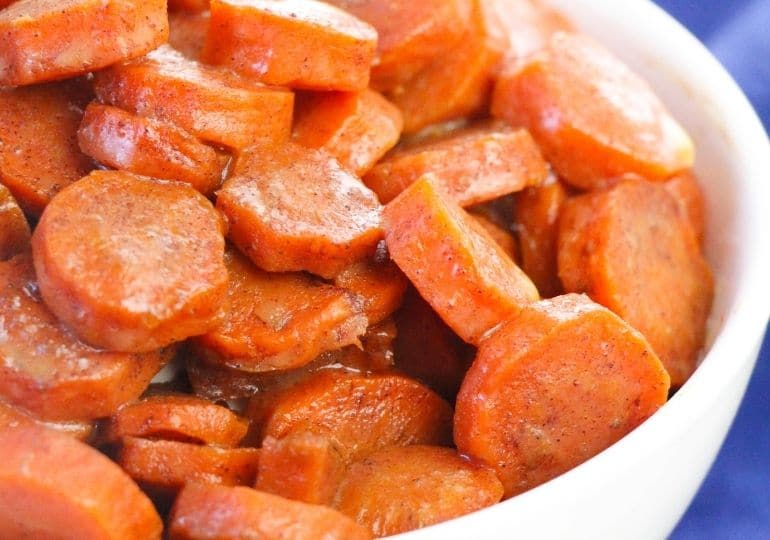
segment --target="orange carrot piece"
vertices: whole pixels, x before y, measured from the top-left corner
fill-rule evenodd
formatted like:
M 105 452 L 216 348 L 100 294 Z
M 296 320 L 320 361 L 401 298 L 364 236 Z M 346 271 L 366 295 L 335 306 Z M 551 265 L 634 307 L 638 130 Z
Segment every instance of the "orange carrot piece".
M 358 338 L 366 331 L 367 321 L 360 298 L 341 289 L 320 282 L 300 273 L 272 274 L 261 271 L 237 252 L 231 250 L 225 255 L 229 278 L 226 314 L 220 326 L 194 340 L 195 344 L 216 353 L 223 362 L 231 367 L 248 371 L 264 371 L 297 368 L 309 363 L 322 353 L 358 343 Z
M 501 248 L 515 263 L 519 260 L 519 250 L 517 241 L 513 235 L 483 213 L 472 210 L 469 212 L 470 216 Z
M 158 490 L 173 492 L 179 490 L 186 484 L 196 482 L 226 485 L 252 485 L 255 480 L 259 461 L 259 450 L 254 448 L 223 448 L 199 445 L 176 441 L 152 440 L 130 437 L 125 437 L 118 453 L 117 463 L 140 485 Z
M 381 207 L 373 193 L 325 151 L 309 149 L 290 143 L 279 147 L 256 147 L 240 156 L 233 173 L 218 193 L 217 206 L 230 220 L 229 238 L 262 269 L 273 272 L 280 272 L 304 270 L 330 279 L 349 265 L 373 255 L 382 237 L 380 222 Z
M 666 181 L 664 185 L 672 197 L 676 200 L 679 205 L 680 211 L 690 224 L 694 232 L 700 246 L 702 246 L 706 235 L 706 230 L 705 217 L 706 213 L 704 197 L 701 186 L 697 178 L 692 171 L 687 171 Z
M 549 182 L 541 187 L 530 187 L 516 194 L 515 198 L 516 204 L 514 227 L 518 235 L 521 254 L 521 268 L 533 281 L 544 298 L 554 297 L 562 293 L 563 288 L 558 275 L 557 254 L 558 220 L 561 208 L 567 199 L 567 191 L 559 181 L 554 178 Z
M 82 108 L 90 99 L 90 95 L 77 83 L 68 82 L 14 89 L 0 89 L 0 183 L 7 186 L 25 213 L 37 218 L 51 199 L 63 188 L 79 179 L 94 168 L 92 161 L 78 149 L 77 132 L 82 116 Z
M 46 421 L 35 418 L 22 409 L 13 406 L 0 401 L 0 428 L 23 426 L 36 426 L 51 430 L 71 437 L 76 440 L 86 443 L 91 440 L 96 430 L 96 424 L 92 421 L 64 421 L 56 422 Z
M 643 336 L 606 309 L 579 295 L 568 295 L 533 304 L 525 308 L 482 344 L 458 395 L 454 429 L 455 441 L 460 452 L 477 457 L 494 466 L 505 488 L 507 498 L 537 486 L 569 470 L 610 446 L 651 416 L 668 398 L 669 378 L 663 366 Z
M 566 290 L 570 292 L 584 292 L 617 314 L 646 337 L 670 374 L 673 387 L 681 386 L 695 369 L 699 351 L 704 344 L 706 325 L 714 292 L 713 280 L 708 264 L 702 255 L 692 228 L 663 184 L 629 179 L 611 189 L 577 197 L 565 203 L 560 220 L 558 251 L 559 274 Z
M 309 433 L 297 433 L 281 439 L 266 437 L 262 444 L 256 488 L 261 491 L 267 492 L 289 499 L 312 504 L 330 505 L 333 499 L 344 471 L 344 464 L 341 455 L 332 440 Z
M 65 435 L 33 425 L 17 425 L 0 428 L 0 538 L 60 538 L 132 540 L 160 540 L 162 531 L 162 522 L 150 501 L 129 478 L 111 461 L 96 450 Z
M 450 439 L 449 433 L 452 414 L 451 407 L 442 399 L 420 383 L 400 375 L 379 375 L 365 376 L 322 371 L 281 393 L 269 402 L 263 435 L 281 439 L 293 434 L 307 432 L 335 440 L 344 462 L 356 461 L 385 446 L 419 444 L 446 444 Z
M 361 176 L 370 170 L 380 158 L 398 142 L 403 124 L 401 113 L 396 107 L 379 94 L 371 90 L 355 93 L 333 92 L 307 94 L 298 99 L 293 135 L 294 142 L 312 148 L 323 148 L 331 154 L 346 168 Z
M 179 11 L 169 13 L 169 45 L 180 52 L 186 57 L 192 60 L 199 60 L 201 55 L 210 23 L 210 13 L 206 11 L 197 12 Z
M 284 0 L 277 2 L 270 0 L 211 0 L 211 24 L 202 55 L 203 60 L 212 64 L 225 66 L 248 77 L 255 78 L 267 84 L 321 90 L 359 91 L 367 88 L 378 35 L 374 28 L 349 14 L 332 6 L 316 0 Z
M 589 190 L 604 185 L 612 179 L 627 173 L 634 173 L 653 180 L 663 180 L 692 166 L 694 158 L 693 142 L 684 130 L 671 116 L 649 86 L 609 52 L 588 37 L 560 32 L 553 36 L 547 49 L 529 58 L 525 64 L 509 71 L 499 78 L 493 97 L 492 114 L 514 125 L 528 128 L 559 176 L 575 187 Z
M 48 206 L 33 235 L 32 245 L 41 294 L 51 310 L 86 342 L 110 350 L 145 352 L 203 333 L 218 325 L 222 300 L 227 286 L 227 274 L 224 262 L 224 243 L 222 219 L 207 199 L 186 184 L 160 181 L 123 172 L 97 171 L 62 191 Z
M 411 446 L 407 447 L 387 447 L 352 465 L 347 472 L 339 488 L 334 503 L 335 508 L 372 532 L 375 537 L 389 536 L 444 522 L 492 505 L 500 501 L 503 495 L 503 487 L 493 470 L 486 466 L 458 455 L 454 449 L 428 446 Z
M 104 437 L 105 442 L 116 442 L 125 437 L 156 438 L 186 442 L 232 447 L 237 446 L 247 433 L 249 421 L 238 416 L 228 409 L 205 399 L 184 395 L 156 395 L 123 406 L 112 417 L 106 427 Z
M 162 179 L 187 183 L 207 196 L 222 183 L 222 171 L 226 164 L 226 158 L 220 157 L 214 149 L 202 143 L 190 134 L 175 125 L 137 116 L 114 107 L 93 103 L 86 110 L 78 134 L 79 146 L 84 153 L 105 165 L 137 174 Z
M 266 540 L 316 540 L 320 538 L 327 540 L 369 540 L 371 536 L 368 531 L 341 514 L 329 508 L 290 501 L 277 496 L 242 487 L 228 487 L 211 485 L 191 484 L 184 488 L 177 499 L 171 514 L 168 536 L 170 540 L 237 540 L 247 538 Z
M 422 295 L 451 328 L 468 343 L 477 344 L 487 334 L 521 309 L 525 305 L 538 299 L 538 292 L 530 280 L 488 235 L 475 224 L 470 216 L 439 190 L 438 182 L 427 176 L 412 185 L 385 208 L 384 215 L 387 245 L 393 259 Z
M 20 255 L 8 261 L 0 263 L 0 359 L 0 395 L 3 400 L 31 412 L 38 418 L 54 421 L 69 421 L 90 420 L 111 415 L 121 405 L 138 397 L 147 387 L 154 376 L 170 358 L 172 350 L 133 355 L 96 350 L 80 342 L 54 316 L 43 303 L 39 296 L 32 260 L 29 255 Z
M 68 78 L 88 73 L 121 61 L 141 56 L 167 41 L 168 35 L 168 23 L 165 0 L 20 0 L 0 12 L 0 87 L 26 85 Z
M 195 13 L 199 13 L 208 10 L 210 5 L 210 0 L 168 0 L 168 10 L 173 11 Z
M 10 191 L 2 184 L 0 184 L 0 261 L 4 261 L 9 259 L 18 254 L 28 251 L 30 247 L 31 234 L 29 225 L 24 215 Z
M 433 174 L 443 189 L 464 207 L 495 199 L 523 189 L 528 186 L 540 185 L 548 176 L 548 166 L 531 136 L 524 130 L 515 131 L 503 126 L 494 125 L 480 128 L 473 128 L 454 133 L 445 138 L 395 150 L 376 165 L 364 178 L 364 182 L 376 193 L 383 204 L 388 203 L 425 174 Z
M 96 74 L 95 91 L 101 102 L 122 108 L 138 115 L 176 124 L 203 140 L 238 150 L 252 145 L 264 139 L 279 142 L 289 140 L 293 110 L 293 94 L 287 90 L 267 87 L 242 79 L 231 73 L 197 63 L 168 46 L 162 46 L 143 58 L 107 69 Z

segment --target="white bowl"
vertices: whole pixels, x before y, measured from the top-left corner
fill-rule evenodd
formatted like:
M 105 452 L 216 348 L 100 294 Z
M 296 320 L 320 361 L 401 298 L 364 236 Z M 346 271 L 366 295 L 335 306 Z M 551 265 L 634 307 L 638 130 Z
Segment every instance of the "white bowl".
M 595 37 L 647 79 L 695 139 L 698 151 L 696 171 L 706 190 L 708 209 L 707 255 L 715 270 L 717 292 L 705 359 L 691 380 L 655 415 L 619 443 L 575 469 L 531 491 L 490 508 L 453 521 L 399 536 L 405 540 L 439 539 L 544 538 L 577 538 L 638 539 L 665 538 L 683 515 L 719 450 L 745 391 L 770 314 L 770 180 L 770 144 L 758 118 L 736 84 L 702 44 L 659 8 L 647 0 L 548 0 L 587 33 Z

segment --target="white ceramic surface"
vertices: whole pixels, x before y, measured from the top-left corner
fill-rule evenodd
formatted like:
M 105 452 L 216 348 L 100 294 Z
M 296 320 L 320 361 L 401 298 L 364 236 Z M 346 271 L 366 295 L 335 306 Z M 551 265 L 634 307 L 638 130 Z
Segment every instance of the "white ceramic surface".
M 648 0 L 549 0 L 587 33 L 597 38 L 646 78 L 694 137 L 698 150 L 697 171 L 707 194 L 709 224 L 708 255 L 717 277 L 717 297 L 710 330 L 709 351 L 695 375 L 658 413 L 622 441 L 569 473 L 518 497 L 469 516 L 401 536 L 402 540 L 522 538 L 650 539 L 666 537 L 683 514 L 717 454 L 741 400 L 754 365 L 770 311 L 770 145 L 759 120 L 738 87 L 705 48 L 682 27 Z

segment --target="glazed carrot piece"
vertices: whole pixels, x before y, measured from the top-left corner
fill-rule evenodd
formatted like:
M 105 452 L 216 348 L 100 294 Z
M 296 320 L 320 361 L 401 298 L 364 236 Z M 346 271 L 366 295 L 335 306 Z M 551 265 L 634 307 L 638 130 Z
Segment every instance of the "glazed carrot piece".
M 364 178 L 364 182 L 376 193 L 383 204 L 390 202 L 404 190 L 426 174 L 434 175 L 443 189 L 464 207 L 495 199 L 523 189 L 528 186 L 539 185 L 548 177 L 548 166 L 531 136 L 524 130 L 512 130 L 503 126 L 493 125 L 460 131 L 437 141 L 431 141 L 395 150 L 376 165 Z
M 2 184 L 0 184 L 0 261 L 4 261 L 28 250 L 30 246 L 31 233 L 29 225 L 24 215 L 10 191 Z
M 143 118 L 110 106 L 93 103 L 86 110 L 78 134 L 79 145 L 82 151 L 104 165 L 141 175 L 187 183 L 206 196 L 221 185 L 223 171 L 228 157 L 218 155 L 216 151 L 175 125 L 147 118 Z
M 291 143 L 278 147 L 255 147 L 239 157 L 232 175 L 218 193 L 217 206 L 230 220 L 229 239 L 259 267 L 269 272 L 306 271 L 330 279 L 349 265 L 373 255 L 382 237 L 380 222 L 381 207 L 375 195 L 325 151 L 309 149 Z
M 21 409 L 10 405 L 0 401 L 0 428 L 5 429 L 10 427 L 27 426 L 40 427 L 54 431 L 71 437 L 76 440 L 83 442 L 87 442 L 92 439 L 96 427 L 94 421 L 82 421 L 52 422 L 40 420 L 30 415 Z
M 344 464 L 340 452 L 329 438 L 317 436 L 310 433 L 297 433 L 281 439 L 266 437 L 262 443 L 256 489 L 289 499 L 312 504 L 330 505 L 333 499 L 344 471 Z
M 26 85 L 78 76 L 126 60 L 141 56 L 167 41 L 168 25 L 165 0 L 20 0 L 0 12 L 0 87 Z
M 270 0 L 211 0 L 211 24 L 202 55 L 204 62 L 224 66 L 251 78 L 270 84 L 304 89 L 354 91 L 364 90 L 368 86 L 371 66 L 376 51 L 377 33 L 370 25 L 335 7 L 316 0 L 284 0 L 277 2 Z
M 388 94 L 389 99 L 401 110 L 404 120 L 404 132 L 408 134 L 415 133 L 429 125 L 458 118 L 471 117 L 486 111 L 493 86 L 493 78 L 505 51 L 506 41 L 495 15 L 490 9 L 488 0 L 474 0 L 470 27 L 455 47 L 441 55 L 409 81 Z
M 471 360 L 467 345 L 447 326 L 424 299 L 411 287 L 405 295 L 403 304 L 395 316 L 396 325 L 398 330 L 395 343 L 395 351 L 396 367 L 404 373 L 421 381 L 447 399 L 453 402 Z
M 527 304 L 539 298 L 537 290 L 530 280 L 488 235 L 455 203 L 442 193 L 438 184 L 431 176 L 426 176 L 412 185 L 385 208 L 384 215 L 386 242 L 392 258 L 433 308 L 456 333 L 468 343 L 478 344 L 485 334 L 499 325 Z
M 163 525 L 151 502 L 120 468 L 96 450 L 65 435 L 32 425 L 18 425 L 14 427 L 5 426 L 0 431 L 0 538 L 60 538 L 134 540 L 160 539 Z
M 121 405 L 138 397 L 147 387 L 154 376 L 170 358 L 172 350 L 142 354 L 125 354 L 96 350 L 78 341 L 54 316 L 40 299 L 32 261 L 30 255 L 20 255 L 0 265 L 0 398 L 45 420 L 56 421 L 86 421 L 111 415 Z
M 175 49 L 182 53 L 186 57 L 193 60 L 199 60 L 201 55 L 210 22 L 210 13 L 206 11 L 197 12 L 193 11 L 178 11 L 169 13 L 169 44 Z
M 339 288 L 320 282 L 302 273 L 271 274 L 258 269 L 248 259 L 230 249 L 225 256 L 229 277 L 226 314 L 220 326 L 195 339 L 195 344 L 216 353 L 225 365 L 247 371 L 264 371 L 297 368 L 309 363 L 322 353 L 358 343 L 358 338 L 366 331 L 367 321 L 360 298 Z
M 441 57 L 459 42 L 468 27 L 472 6 L 472 0 L 425 0 L 418 2 L 395 0 L 384 2 L 380 0 L 327 0 L 332 4 L 346 10 L 362 20 L 374 26 L 378 33 L 377 54 L 372 70 L 372 87 L 380 91 L 390 91 L 407 82 L 434 60 Z
M 527 306 L 481 345 L 476 359 L 465 379 L 457 399 L 454 429 L 455 441 L 460 452 L 479 458 L 495 467 L 508 498 L 537 486 L 580 464 L 616 442 L 653 414 L 667 399 L 669 387 L 668 374 L 644 337 L 608 310 L 580 295 L 566 295 Z
M 205 446 L 176 441 L 160 440 L 152 440 L 130 437 L 125 437 L 116 460 L 126 473 L 142 486 L 165 492 L 174 492 L 180 489 L 186 484 L 196 482 L 226 485 L 252 485 L 255 480 L 259 458 L 259 450 L 254 448 L 223 448 L 212 446 Z
M 177 11 L 195 13 L 199 13 L 209 9 L 210 1 L 208 0 L 168 0 L 168 9 L 171 11 Z
M 345 462 L 355 461 L 385 446 L 419 444 L 446 444 L 450 439 L 452 409 L 446 402 L 422 384 L 401 375 L 389 374 L 365 376 L 334 372 L 320 372 L 275 396 L 267 406 L 263 436 L 281 439 L 293 434 L 306 432 L 329 438 L 337 444 L 340 454 Z M 255 408 L 250 406 L 249 415 L 254 414 Z
M 371 90 L 365 90 L 361 92 L 331 92 L 306 94 L 298 98 L 293 133 L 293 141 L 310 148 L 323 148 L 331 154 L 346 168 L 361 176 L 370 170 L 398 141 L 402 130 L 403 122 L 400 111 L 380 94 Z
M 672 117 L 648 85 L 609 52 L 588 37 L 560 32 L 553 36 L 547 49 L 529 58 L 525 64 L 503 74 L 497 82 L 492 103 L 492 114 L 514 125 L 528 128 L 559 176 L 573 186 L 588 190 L 604 185 L 612 179 L 629 172 L 653 180 L 663 180 L 692 166 L 694 158 L 693 142 L 685 131 Z
M 516 205 L 514 227 L 518 235 L 521 254 L 521 267 L 532 280 L 544 298 L 554 297 L 562 293 L 563 288 L 558 275 L 557 254 L 558 220 L 561 208 L 568 196 L 565 187 L 553 177 L 549 182 L 541 186 L 528 188 L 515 195 Z
M 186 442 L 232 447 L 237 446 L 247 433 L 248 421 L 227 409 L 208 400 L 186 395 L 156 395 L 123 406 L 111 418 L 105 429 L 104 438 L 105 442 L 117 442 L 125 437 L 156 438 Z
M 315 540 L 321 538 L 325 540 L 367 540 L 372 537 L 367 531 L 348 518 L 329 508 L 290 501 L 277 496 L 242 487 L 228 487 L 211 485 L 191 484 L 184 488 L 177 499 L 171 514 L 168 536 L 170 540 L 237 540 L 247 538 L 266 540 Z
M 364 312 L 371 326 L 381 322 L 391 315 L 399 308 L 404 293 L 408 284 L 406 277 L 390 259 L 382 244 L 375 257 L 355 264 L 345 269 L 335 277 L 334 282 L 336 286 L 348 290 L 362 298 L 364 303 Z
M 483 213 L 472 210 L 469 213 L 470 217 L 486 232 L 515 263 L 519 260 L 519 250 L 517 242 L 513 235 Z
M 16 89 L 0 89 L 0 184 L 4 184 L 11 192 L 25 213 L 37 218 L 48 203 L 58 191 L 79 179 L 93 169 L 92 161 L 78 150 L 77 132 L 82 116 L 82 108 L 90 99 L 90 94 L 80 84 L 67 82 Z
M 680 211 L 690 224 L 694 232 L 700 246 L 703 246 L 705 235 L 705 214 L 706 214 L 704 197 L 701 186 L 697 178 L 692 171 L 687 171 L 668 180 L 664 184 L 670 195 L 676 200 L 679 205 Z
M 352 465 L 347 472 L 339 488 L 334 503 L 335 508 L 372 532 L 375 537 L 390 536 L 450 520 L 500 502 L 503 495 L 503 487 L 492 468 L 460 456 L 454 449 L 428 446 L 410 446 L 406 447 L 387 447 Z
M 289 140 L 293 110 L 293 94 L 287 90 L 267 87 L 240 78 L 231 73 L 197 63 L 168 46 L 162 46 L 145 57 L 128 63 L 115 66 L 96 74 L 95 91 L 101 102 L 122 108 L 138 115 L 176 124 L 203 140 L 237 150 L 250 146 L 263 139 L 279 142 Z
M 609 190 L 596 192 L 569 200 L 563 207 L 558 242 L 558 258 L 559 274 L 566 290 L 570 292 L 586 292 L 597 302 L 609 308 L 645 336 L 669 372 L 674 387 L 681 386 L 695 369 L 699 351 L 705 340 L 705 328 L 714 292 L 713 278 L 690 225 L 663 184 L 630 179 Z
M 33 235 L 32 246 L 41 295 L 51 310 L 86 342 L 109 350 L 145 352 L 203 333 L 218 325 L 222 300 L 227 288 L 227 273 L 224 263 L 224 240 L 222 219 L 207 199 L 187 184 L 157 180 L 121 172 L 96 171 L 63 191 L 49 204 Z

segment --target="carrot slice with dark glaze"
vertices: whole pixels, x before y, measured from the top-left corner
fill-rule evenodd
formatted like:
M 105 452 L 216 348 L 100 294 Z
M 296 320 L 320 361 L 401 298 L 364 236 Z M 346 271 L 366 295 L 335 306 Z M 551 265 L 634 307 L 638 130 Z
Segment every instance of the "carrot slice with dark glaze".
M 567 295 L 529 305 L 481 344 L 477 357 L 465 379 L 457 399 L 454 434 L 459 451 L 483 460 L 495 467 L 509 497 L 537 486 L 577 466 L 617 441 L 639 425 L 667 401 L 669 386 L 668 374 L 644 337 L 608 310 L 579 295 Z
M 136 352 L 149 351 L 205 332 L 218 325 L 222 300 L 227 286 L 227 273 L 224 263 L 224 243 L 222 219 L 208 200 L 188 185 L 176 182 L 166 182 L 121 172 L 97 171 L 61 192 L 47 208 L 33 235 L 32 245 L 41 294 L 52 311 L 88 343 L 109 349 Z

